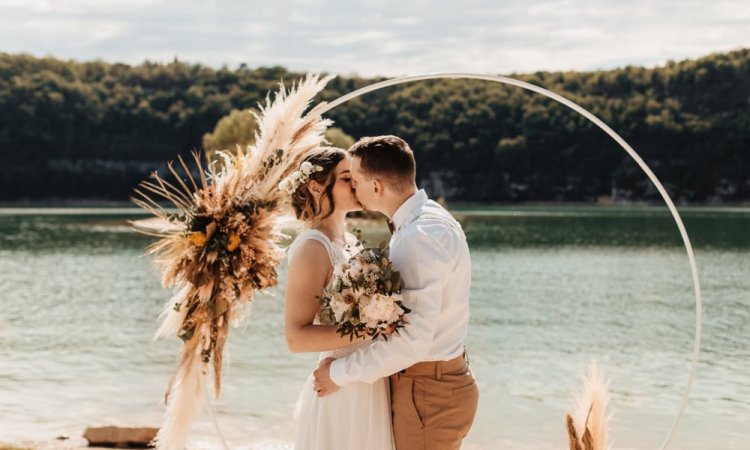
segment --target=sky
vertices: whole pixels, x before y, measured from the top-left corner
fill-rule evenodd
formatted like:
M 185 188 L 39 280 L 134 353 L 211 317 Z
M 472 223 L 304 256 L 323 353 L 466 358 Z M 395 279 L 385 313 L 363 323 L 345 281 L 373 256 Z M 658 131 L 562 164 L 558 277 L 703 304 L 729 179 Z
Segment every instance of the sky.
M 168 62 L 174 59 L 216 67 L 246 63 L 250 68 L 279 65 L 295 71 L 320 71 L 342 75 L 393 76 L 433 72 L 467 72 L 503 74 L 566 70 L 586 71 L 635 65 L 653 67 L 671 60 L 688 59 L 750 46 L 750 0 L 675 0 L 525 1 L 520 0 L 444 1 L 370 0 L 366 2 L 319 0 L 280 1 L 154 0 L 0 0 L 0 52 L 33 54 L 81 61 L 94 60 L 138 64 L 146 60 Z

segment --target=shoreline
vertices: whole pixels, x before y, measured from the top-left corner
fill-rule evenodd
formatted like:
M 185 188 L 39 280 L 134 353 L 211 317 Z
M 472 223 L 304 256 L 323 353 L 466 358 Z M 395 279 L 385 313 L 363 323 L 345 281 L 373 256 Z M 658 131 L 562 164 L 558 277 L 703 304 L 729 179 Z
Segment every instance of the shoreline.
M 91 450 L 111 450 L 111 448 L 103 447 L 89 447 L 86 440 L 82 438 L 55 439 L 43 440 L 38 439 L 30 440 L 20 440 L 0 442 L 0 450 L 82 450 L 86 449 Z
M 122 447 L 112 447 L 88 446 L 88 440 L 82 437 L 69 437 L 65 439 L 52 438 L 46 439 L 21 439 L 5 441 L 0 441 L 0 450 L 109 450 Z M 293 438 L 282 439 L 266 438 L 261 438 L 244 445 L 237 444 L 233 446 L 230 442 L 230 448 L 240 448 L 244 450 L 293 450 Z M 220 450 L 223 448 L 218 442 L 213 443 L 215 436 L 204 436 L 196 438 L 190 439 L 189 438 L 185 450 Z M 135 449 L 152 449 L 155 447 L 125 447 Z
M 460 212 L 470 210 L 544 209 L 555 208 L 588 208 L 600 210 L 659 209 L 666 207 L 665 203 L 661 201 L 655 202 L 646 201 L 601 203 L 595 202 L 550 202 L 521 202 L 517 203 L 499 202 L 441 202 L 448 210 Z M 58 209 L 62 210 L 79 209 L 125 211 L 129 213 L 142 211 L 144 215 L 149 213 L 131 202 L 123 201 L 64 201 L 60 202 L 52 201 L 5 201 L 0 203 L 0 211 L 33 209 L 48 210 Z M 722 210 L 743 209 L 750 212 L 750 201 L 746 202 L 720 203 L 674 203 L 678 209 L 695 210 L 709 209 L 714 210 Z

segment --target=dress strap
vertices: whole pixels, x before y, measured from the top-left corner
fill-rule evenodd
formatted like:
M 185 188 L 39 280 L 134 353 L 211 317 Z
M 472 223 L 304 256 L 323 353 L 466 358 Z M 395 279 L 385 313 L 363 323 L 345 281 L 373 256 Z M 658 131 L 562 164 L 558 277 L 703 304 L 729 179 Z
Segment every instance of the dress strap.
M 287 256 L 289 263 L 297 252 L 303 242 L 309 240 L 314 240 L 321 243 L 325 248 L 329 256 L 331 264 L 334 265 L 338 259 L 337 255 L 332 243 L 324 233 L 314 229 L 306 229 L 299 233 L 292 244 L 287 248 Z

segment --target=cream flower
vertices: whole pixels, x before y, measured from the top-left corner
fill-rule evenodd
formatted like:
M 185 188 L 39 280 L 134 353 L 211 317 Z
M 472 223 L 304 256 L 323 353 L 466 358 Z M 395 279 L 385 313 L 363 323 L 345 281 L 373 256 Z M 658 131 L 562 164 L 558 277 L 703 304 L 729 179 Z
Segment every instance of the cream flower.
M 364 266 L 362 262 L 358 259 L 353 259 L 351 263 L 348 273 L 349 273 L 351 277 L 355 277 L 361 274 L 363 270 Z
M 404 312 L 395 302 L 393 297 L 376 293 L 365 302 L 360 302 L 360 314 L 362 320 L 366 322 L 368 327 L 376 328 L 380 322 L 394 323 Z
M 293 172 L 286 178 L 279 183 L 279 188 L 283 191 L 290 195 L 294 194 L 300 186 L 304 184 L 308 181 L 311 174 L 315 172 L 320 172 L 324 170 L 322 166 L 314 165 L 308 161 L 304 161 L 298 170 Z

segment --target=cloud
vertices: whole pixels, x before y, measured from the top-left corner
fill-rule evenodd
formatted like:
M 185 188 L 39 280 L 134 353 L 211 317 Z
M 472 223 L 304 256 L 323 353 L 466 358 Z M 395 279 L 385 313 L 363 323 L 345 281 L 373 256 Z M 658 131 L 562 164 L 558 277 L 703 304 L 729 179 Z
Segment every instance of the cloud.
M 543 70 L 587 70 L 628 65 L 655 65 L 673 59 L 696 57 L 718 51 L 750 46 L 750 3 L 744 0 L 690 1 L 665 0 L 657 2 L 640 0 L 630 3 L 612 0 L 593 2 L 570 0 L 531 1 L 426 1 L 380 0 L 360 3 L 325 0 L 289 1 L 285 2 L 165 0 L 133 0 L 126 2 L 107 0 L 0 0 L 0 52 L 22 52 L 83 60 L 99 59 L 137 64 L 145 60 L 168 61 L 174 58 L 213 66 L 247 64 L 251 67 L 281 65 L 298 71 L 319 70 L 336 73 L 386 76 L 437 71 L 458 71 L 504 73 Z

